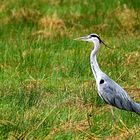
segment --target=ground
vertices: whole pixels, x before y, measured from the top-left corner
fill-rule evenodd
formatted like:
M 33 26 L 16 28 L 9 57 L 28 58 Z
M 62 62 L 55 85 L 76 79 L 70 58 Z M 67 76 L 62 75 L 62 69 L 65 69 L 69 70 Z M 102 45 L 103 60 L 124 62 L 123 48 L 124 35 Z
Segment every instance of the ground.
M 78 42 L 73 39 L 93 33 L 97 33 L 102 39 L 111 49 L 102 46 L 97 57 L 101 69 L 124 88 L 134 100 L 140 103 L 140 50 L 140 2 L 137 0 L 132 1 L 130 0 L 103 0 L 86 0 L 82 1 L 74 0 L 51 0 L 24 0 L 20 1 L 12 0 L 4 0 L 0 2 L 0 113 L 0 139 L 6 139 L 10 140 L 21 139 L 69 139 L 77 140 L 82 139 L 117 139 L 139 139 L 140 135 L 140 118 L 137 114 L 113 108 L 117 119 L 113 120 L 110 110 L 110 107 L 101 100 L 98 95 L 94 78 L 90 68 L 89 58 L 90 52 L 93 47 L 91 43 Z

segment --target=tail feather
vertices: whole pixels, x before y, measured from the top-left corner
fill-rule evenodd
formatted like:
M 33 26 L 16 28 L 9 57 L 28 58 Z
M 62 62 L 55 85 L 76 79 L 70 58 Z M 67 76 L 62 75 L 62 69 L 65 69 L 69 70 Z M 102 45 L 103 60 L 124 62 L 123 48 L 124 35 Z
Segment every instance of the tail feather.
M 132 102 L 131 106 L 132 108 L 132 110 L 130 110 L 138 114 L 139 116 L 140 114 L 140 104 L 136 103 L 137 102 Z

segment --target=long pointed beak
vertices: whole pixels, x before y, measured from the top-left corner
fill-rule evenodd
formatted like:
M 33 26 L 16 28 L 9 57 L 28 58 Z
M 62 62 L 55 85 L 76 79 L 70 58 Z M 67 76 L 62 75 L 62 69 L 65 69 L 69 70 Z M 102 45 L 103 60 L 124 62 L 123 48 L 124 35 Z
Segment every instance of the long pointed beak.
M 73 40 L 78 40 L 87 41 L 88 37 L 86 36 L 82 37 L 80 37 Z
M 85 37 L 80 37 L 73 40 L 77 40 L 88 41 L 89 37 L 87 36 L 83 36 Z M 104 46 L 108 47 L 106 48 L 112 48 L 107 45 L 101 40 L 101 43 L 105 45 Z

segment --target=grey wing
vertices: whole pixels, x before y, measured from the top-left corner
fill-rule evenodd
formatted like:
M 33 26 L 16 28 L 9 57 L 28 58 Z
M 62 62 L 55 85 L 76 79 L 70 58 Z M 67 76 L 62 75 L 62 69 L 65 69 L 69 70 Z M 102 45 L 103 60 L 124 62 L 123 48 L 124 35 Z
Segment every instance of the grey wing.
M 105 101 L 106 102 L 111 105 L 116 107 L 122 109 L 135 112 L 139 114 L 140 112 L 140 105 L 134 102 L 129 96 L 126 92 L 125 90 L 112 80 L 108 78 L 106 80 L 105 78 L 105 83 L 101 85 L 100 84 L 99 91 L 100 95 Z

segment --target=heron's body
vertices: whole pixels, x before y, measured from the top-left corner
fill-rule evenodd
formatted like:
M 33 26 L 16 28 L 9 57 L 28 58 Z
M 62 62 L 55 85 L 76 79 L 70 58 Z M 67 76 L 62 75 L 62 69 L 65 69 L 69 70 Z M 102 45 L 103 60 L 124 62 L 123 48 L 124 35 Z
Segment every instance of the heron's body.
M 124 89 L 114 81 L 110 78 L 104 73 L 101 70 L 97 62 L 96 55 L 100 47 L 101 42 L 102 43 L 104 44 L 101 39 L 100 39 L 98 35 L 94 34 L 92 34 L 90 35 L 85 37 L 79 38 L 85 41 L 93 42 L 94 44 L 94 48 L 91 52 L 90 56 L 90 60 L 91 68 L 95 78 L 98 91 L 100 97 L 107 103 L 120 109 L 126 110 L 128 111 L 132 111 L 140 115 L 140 105 L 132 100 Z

